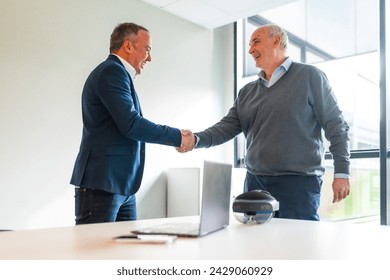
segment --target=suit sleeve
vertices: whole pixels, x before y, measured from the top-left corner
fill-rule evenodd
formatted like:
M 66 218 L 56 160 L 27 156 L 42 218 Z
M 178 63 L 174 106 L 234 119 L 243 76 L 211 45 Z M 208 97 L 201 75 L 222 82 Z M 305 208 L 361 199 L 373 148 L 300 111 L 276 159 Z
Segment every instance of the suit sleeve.
M 98 90 L 99 98 L 110 114 L 120 132 L 128 138 L 143 142 L 150 143 L 160 144 L 178 147 L 181 145 L 181 133 L 179 129 L 154 123 L 142 117 L 140 113 L 136 108 L 135 99 L 134 101 L 135 91 L 132 96 L 130 84 L 131 83 L 129 75 L 122 67 L 115 65 L 111 65 L 103 70 L 98 82 Z

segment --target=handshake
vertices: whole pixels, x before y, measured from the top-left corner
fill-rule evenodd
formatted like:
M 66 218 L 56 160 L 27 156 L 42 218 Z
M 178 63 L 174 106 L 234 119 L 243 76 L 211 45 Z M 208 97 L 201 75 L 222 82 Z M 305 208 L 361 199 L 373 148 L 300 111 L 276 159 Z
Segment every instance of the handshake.
M 181 132 L 182 137 L 181 146 L 176 148 L 177 151 L 181 153 L 192 151 L 196 143 L 196 140 L 194 135 L 191 131 L 186 129 L 182 129 Z

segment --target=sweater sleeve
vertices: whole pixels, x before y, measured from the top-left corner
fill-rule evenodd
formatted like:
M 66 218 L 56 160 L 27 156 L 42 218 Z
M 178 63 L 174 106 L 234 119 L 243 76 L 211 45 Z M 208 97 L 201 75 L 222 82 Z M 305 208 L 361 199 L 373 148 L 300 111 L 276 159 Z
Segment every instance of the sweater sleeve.
M 207 148 L 218 145 L 222 144 L 232 139 L 240 133 L 242 132 L 239 120 L 237 114 L 236 104 L 229 110 L 228 114 L 224 117 L 217 123 L 203 131 L 194 134 L 199 138 L 196 148 Z
M 311 84 L 313 88 L 313 103 L 314 111 L 321 126 L 324 130 L 326 139 L 330 142 L 329 150 L 332 155 L 334 163 L 334 173 L 350 174 L 349 167 L 350 164 L 349 159 L 350 157 L 349 148 L 350 141 L 348 133 L 349 133 L 349 126 L 345 120 L 341 111 L 337 103 L 337 100 L 326 76 L 322 71 L 319 71 L 319 75 L 314 77 Z

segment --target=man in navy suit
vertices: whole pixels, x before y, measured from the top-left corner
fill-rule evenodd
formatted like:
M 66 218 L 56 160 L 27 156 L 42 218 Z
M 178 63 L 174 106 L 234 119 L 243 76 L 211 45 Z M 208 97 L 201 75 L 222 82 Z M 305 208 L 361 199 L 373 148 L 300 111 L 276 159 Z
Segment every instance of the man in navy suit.
M 133 23 L 122 23 L 116 27 L 111 35 L 110 44 L 110 54 L 107 59 L 95 68 L 91 73 L 85 83 L 82 94 L 82 106 L 83 130 L 81 143 L 70 183 L 75 186 L 75 208 L 76 224 L 94 223 L 136 220 L 136 203 L 135 194 L 139 189 L 143 175 L 145 156 L 145 142 L 184 148 L 191 147 L 193 139 L 189 133 L 168 126 L 156 124 L 143 117 L 133 80 L 135 76 L 140 74 L 146 63 L 151 61 L 151 41 L 149 31 L 145 28 Z

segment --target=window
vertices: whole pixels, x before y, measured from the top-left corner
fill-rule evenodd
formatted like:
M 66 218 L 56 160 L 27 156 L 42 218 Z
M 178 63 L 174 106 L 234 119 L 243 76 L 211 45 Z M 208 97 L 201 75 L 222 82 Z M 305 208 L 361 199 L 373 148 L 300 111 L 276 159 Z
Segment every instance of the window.
M 320 214 L 322 220 L 335 221 L 357 219 L 372 219 L 379 220 L 380 206 L 380 162 L 379 158 L 380 138 L 380 81 L 379 25 L 378 2 L 370 0 L 332 0 L 328 1 L 314 0 L 299 0 L 262 13 L 238 22 L 236 26 L 237 45 L 236 49 L 237 67 L 237 90 L 248 82 L 257 79 L 258 70 L 254 65 L 253 61 L 248 52 L 249 37 L 258 26 L 268 23 L 276 23 L 285 29 L 289 36 L 289 44 L 288 55 L 295 61 L 302 62 L 315 65 L 326 73 L 346 119 L 350 126 L 351 150 L 351 184 L 352 192 L 350 196 L 341 203 L 332 204 L 333 193 L 331 185 L 333 180 L 333 164 L 330 153 L 326 153 L 326 173 L 324 177 Z M 245 155 L 245 139 L 241 134 L 236 140 L 236 166 L 243 167 Z

